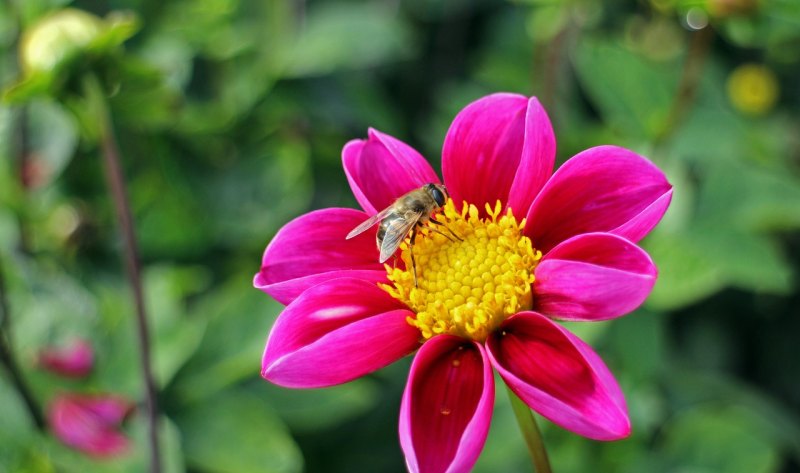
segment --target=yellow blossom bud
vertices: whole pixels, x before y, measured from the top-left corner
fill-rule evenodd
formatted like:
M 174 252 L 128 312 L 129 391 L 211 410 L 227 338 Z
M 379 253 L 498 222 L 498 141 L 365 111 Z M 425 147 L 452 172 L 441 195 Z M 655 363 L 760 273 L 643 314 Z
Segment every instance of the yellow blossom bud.
M 52 71 L 65 59 L 74 54 L 86 46 L 99 35 L 103 27 L 103 20 L 89 13 L 77 9 L 67 8 L 56 12 L 42 19 L 24 32 L 20 48 L 20 56 L 23 70 L 27 73 L 38 71 Z
M 778 97 L 779 89 L 777 80 L 773 72 L 765 66 L 756 64 L 744 64 L 735 69 L 728 78 L 727 85 L 727 90 L 730 101 L 736 109 L 746 114 L 755 115 L 762 115 L 772 109 Z

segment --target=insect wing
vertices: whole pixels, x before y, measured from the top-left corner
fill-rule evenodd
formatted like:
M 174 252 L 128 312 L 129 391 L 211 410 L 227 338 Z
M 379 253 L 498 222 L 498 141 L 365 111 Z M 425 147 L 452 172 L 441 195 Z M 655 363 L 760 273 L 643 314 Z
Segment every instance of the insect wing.
M 422 214 L 415 212 L 413 213 L 408 213 L 402 218 L 397 218 L 390 221 L 383 239 L 380 249 L 380 263 L 383 263 L 393 255 L 407 235 L 418 222 Z
M 392 207 L 391 206 L 372 216 L 360 224 L 351 231 L 346 237 L 348 240 L 364 232 L 375 225 L 379 221 L 386 217 L 391 211 Z

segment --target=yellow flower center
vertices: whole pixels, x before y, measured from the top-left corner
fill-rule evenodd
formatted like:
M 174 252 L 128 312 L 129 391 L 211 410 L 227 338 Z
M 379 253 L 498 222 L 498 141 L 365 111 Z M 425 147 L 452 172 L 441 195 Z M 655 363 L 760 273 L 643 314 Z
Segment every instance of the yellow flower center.
M 418 328 L 425 340 L 439 334 L 450 334 L 482 342 L 509 316 L 532 307 L 532 285 L 534 281 L 534 269 L 541 258 L 541 252 L 532 247 L 531 240 L 522 234 L 526 220 L 518 222 L 509 208 L 503 215 L 499 200 L 493 209 L 487 203 L 486 208 L 489 218 L 480 218 L 476 207 L 465 202 L 460 213 L 449 198 L 447 203 L 435 217 L 445 227 L 428 225 L 418 231 L 413 251 L 415 257 L 418 286 L 415 287 L 408 240 L 402 244 L 400 256 L 405 263 L 404 270 L 385 265 L 390 283 L 381 286 L 394 297 L 404 302 L 417 316 L 408 318 L 408 323 Z

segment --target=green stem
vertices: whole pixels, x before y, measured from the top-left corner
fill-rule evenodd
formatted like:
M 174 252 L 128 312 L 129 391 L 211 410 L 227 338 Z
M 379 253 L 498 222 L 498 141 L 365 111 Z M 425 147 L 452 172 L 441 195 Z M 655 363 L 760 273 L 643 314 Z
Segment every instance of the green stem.
M 692 33 L 688 52 L 682 70 L 677 90 L 670 110 L 662 130 L 655 138 L 654 145 L 658 147 L 669 140 L 677 130 L 682 121 L 693 105 L 700 83 L 704 66 L 707 60 L 714 34 L 710 25 L 700 30 Z
M 561 78 L 561 73 L 564 67 L 564 62 L 568 60 L 569 56 L 565 51 L 571 39 L 573 27 L 572 21 L 570 18 L 567 24 L 563 27 L 543 49 L 543 58 L 540 67 L 533 71 L 538 75 L 541 69 L 542 81 L 540 99 L 552 120 L 557 121 L 555 118 L 558 114 L 556 109 L 558 90 L 558 85 Z
M 535 473 L 551 473 L 551 469 L 547 453 L 540 432 L 533 414 L 530 408 L 507 386 L 507 392 L 520 429 L 529 451 L 534 467 Z
M 112 198 L 123 239 L 125 264 L 135 303 L 138 341 L 139 345 L 139 357 L 145 388 L 145 396 L 148 424 L 148 434 L 150 446 L 150 473 L 161 472 L 160 449 L 158 438 L 158 409 L 154 376 L 152 368 L 148 319 L 145 308 L 138 251 L 132 214 L 127 196 L 121 165 L 120 153 L 113 127 L 109 108 L 105 92 L 98 78 L 92 74 L 87 74 L 84 78 L 84 89 L 90 109 L 100 127 L 100 142 L 105 168 L 105 175 Z

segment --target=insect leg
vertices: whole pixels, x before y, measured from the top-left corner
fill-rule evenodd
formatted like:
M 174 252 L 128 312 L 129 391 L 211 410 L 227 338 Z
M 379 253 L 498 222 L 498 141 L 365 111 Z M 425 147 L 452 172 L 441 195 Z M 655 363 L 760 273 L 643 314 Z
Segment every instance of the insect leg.
M 434 227 L 430 226 L 426 227 L 431 231 L 432 231 L 439 234 L 443 236 L 452 242 L 455 242 L 455 240 L 450 236 L 442 232 Z
M 450 234 L 460 241 L 465 241 L 460 237 L 448 227 L 448 226 L 441 222 L 436 220 L 432 215 L 429 219 L 430 222 L 436 225 L 442 226 L 447 229 Z M 441 235 L 448 236 L 446 235 L 432 227 L 428 227 L 430 228 L 438 233 L 443 234 Z
M 417 274 L 416 270 L 416 266 L 413 249 L 416 236 L 417 229 L 417 225 L 415 225 L 411 233 L 409 247 L 410 256 L 412 264 L 412 268 L 414 283 L 415 288 L 418 288 Z

